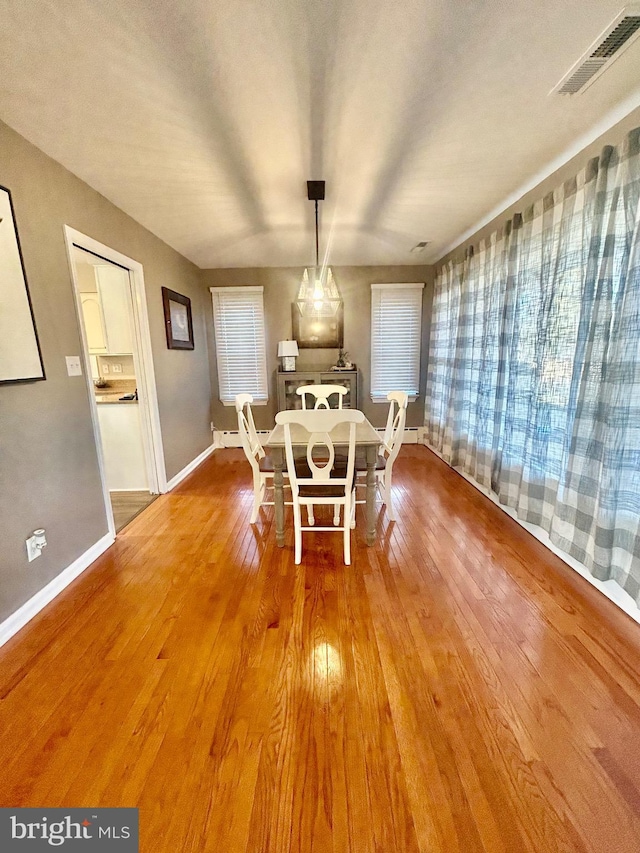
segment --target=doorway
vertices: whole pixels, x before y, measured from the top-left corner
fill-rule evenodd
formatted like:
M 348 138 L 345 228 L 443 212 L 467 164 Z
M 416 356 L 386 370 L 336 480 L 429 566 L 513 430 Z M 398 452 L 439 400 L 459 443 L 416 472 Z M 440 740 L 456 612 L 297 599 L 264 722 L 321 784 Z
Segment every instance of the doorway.
M 141 265 L 67 227 L 66 236 L 84 352 L 84 362 L 109 529 L 114 536 L 167 487 L 163 458 L 142 271 Z

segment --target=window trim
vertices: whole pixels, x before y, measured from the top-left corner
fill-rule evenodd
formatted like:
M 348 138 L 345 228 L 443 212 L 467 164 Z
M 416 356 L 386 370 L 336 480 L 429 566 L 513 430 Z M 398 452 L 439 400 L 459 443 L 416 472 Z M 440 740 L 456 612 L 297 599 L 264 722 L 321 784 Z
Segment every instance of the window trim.
M 218 377 L 218 399 L 223 405 L 228 407 L 235 406 L 235 400 L 226 401 L 222 399 L 220 391 L 221 387 L 220 368 L 220 362 L 218 352 L 218 340 L 216 334 L 216 304 L 215 296 L 219 293 L 260 293 L 262 296 L 262 313 L 264 356 L 263 364 L 264 368 L 264 380 L 265 396 L 254 399 L 252 406 L 264 406 L 268 404 L 269 400 L 269 388 L 267 358 L 266 335 L 266 317 L 264 305 L 264 286 L 249 285 L 247 286 L 212 286 L 209 288 L 212 300 L 213 330 L 215 343 L 216 357 L 216 365 Z
M 371 300 L 370 353 L 370 398 L 373 403 L 388 403 L 386 394 L 380 395 L 374 394 L 372 390 L 373 382 L 373 343 L 374 321 L 374 302 L 373 295 L 375 291 L 382 290 L 410 290 L 423 291 L 425 287 L 425 282 L 397 282 L 393 283 L 379 283 L 371 284 Z M 420 396 L 420 385 L 421 377 L 420 372 L 422 353 L 423 297 L 421 292 L 420 307 L 420 345 L 418 353 L 418 390 L 416 394 L 409 394 L 408 398 L 410 402 L 415 402 Z

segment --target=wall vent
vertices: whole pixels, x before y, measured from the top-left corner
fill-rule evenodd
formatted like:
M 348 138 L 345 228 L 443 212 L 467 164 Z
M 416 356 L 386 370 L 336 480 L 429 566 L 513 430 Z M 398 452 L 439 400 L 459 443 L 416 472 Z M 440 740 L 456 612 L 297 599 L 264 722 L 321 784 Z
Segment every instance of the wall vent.
M 572 95 L 583 91 L 601 75 L 640 35 L 640 6 L 624 8 L 554 88 L 550 94 Z

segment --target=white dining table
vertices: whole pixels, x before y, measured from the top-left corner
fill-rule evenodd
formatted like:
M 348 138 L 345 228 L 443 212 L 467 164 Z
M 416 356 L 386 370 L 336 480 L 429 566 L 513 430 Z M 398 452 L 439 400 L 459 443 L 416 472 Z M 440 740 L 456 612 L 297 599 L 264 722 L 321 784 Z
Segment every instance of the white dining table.
M 378 455 L 378 448 L 383 442 L 371 424 L 366 418 L 363 422 L 356 424 L 356 451 L 362 447 L 366 462 L 366 497 L 365 504 L 366 532 L 365 536 L 367 545 L 371 546 L 375 544 L 376 532 L 376 514 L 375 503 L 376 489 L 375 466 Z M 269 451 L 274 467 L 274 498 L 276 529 L 276 544 L 283 548 L 285 539 L 283 473 L 286 468 L 284 426 L 278 423 L 270 434 L 264 446 Z M 335 427 L 330 434 L 335 447 L 348 446 L 350 424 L 344 423 Z M 291 424 L 292 446 L 297 447 L 306 447 L 309 434 L 302 426 Z

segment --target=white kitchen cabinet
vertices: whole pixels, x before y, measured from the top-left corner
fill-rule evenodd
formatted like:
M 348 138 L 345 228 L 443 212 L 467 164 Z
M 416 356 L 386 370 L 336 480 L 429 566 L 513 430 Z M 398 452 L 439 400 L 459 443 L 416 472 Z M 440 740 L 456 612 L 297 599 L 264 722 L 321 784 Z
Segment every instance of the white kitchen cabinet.
M 99 403 L 97 407 L 99 424 L 104 456 L 107 486 L 110 491 L 133 490 L 148 490 L 148 482 L 142 438 L 142 426 L 140 420 L 139 407 L 137 403 Z
M 104 320 L 104 326 L 106 334 L 106 353 L 111 354 L 133 353 L 133 342 L 131 324 L 132 307 L 129 277 L 126 271 L 113 265 L 95 266 L 97 287 Z
M 97 292 L 83 292 L 81 295 L 81 303 L 88 346 L 90 354 L 107 354 L 107 342 L 106 333 L 103 315 L 99 297 Z

